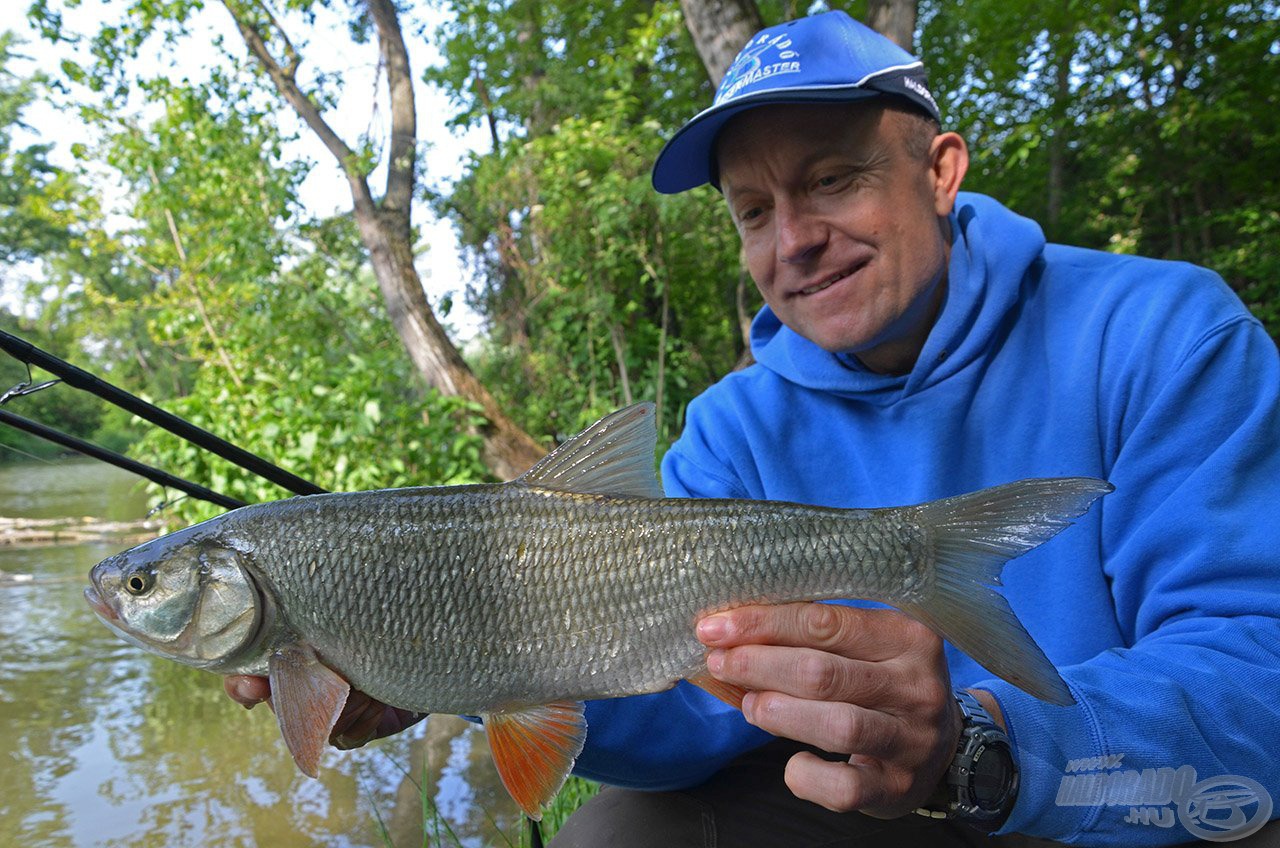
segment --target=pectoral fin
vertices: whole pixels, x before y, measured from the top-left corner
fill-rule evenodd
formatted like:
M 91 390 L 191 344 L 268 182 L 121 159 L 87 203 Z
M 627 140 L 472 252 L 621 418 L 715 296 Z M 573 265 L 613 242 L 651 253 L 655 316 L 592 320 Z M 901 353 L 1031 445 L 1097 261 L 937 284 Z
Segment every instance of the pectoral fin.
M 482 717 L 493 759 L 504 785 L 519 807 L 532 819 L 541 821 L 541 808 L 553 798 L 564 783 L 585 742 L 586 732 L 583 703 L 557 702 L 516 711 L 486 714 Z
M 310 777 L 316 778 L 319 760 L 332 729 L 341 713 L 350 689 L 348 682 L 321 662 L 309 646 L 292 644 L 276 652 L 269 658 L 269 676 L 272 693 L 272 701 L 284 741 L 300 770 Z

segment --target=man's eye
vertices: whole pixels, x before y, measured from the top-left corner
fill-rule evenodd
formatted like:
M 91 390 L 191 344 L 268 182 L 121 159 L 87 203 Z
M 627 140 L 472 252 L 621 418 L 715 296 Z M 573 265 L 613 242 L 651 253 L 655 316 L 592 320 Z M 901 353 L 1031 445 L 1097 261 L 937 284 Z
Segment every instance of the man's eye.
M 832 174 L 819 177 L 816 181 L 817 188 L 833 188 L 842 185 L 846 180 L 846 175 L 842 174 Z
M 738 213 L 738 221 L 740 225 L 749 225 L 759 220 L 764 214 L 764 208 L 760 206 L 753 206 L 745 209 Z

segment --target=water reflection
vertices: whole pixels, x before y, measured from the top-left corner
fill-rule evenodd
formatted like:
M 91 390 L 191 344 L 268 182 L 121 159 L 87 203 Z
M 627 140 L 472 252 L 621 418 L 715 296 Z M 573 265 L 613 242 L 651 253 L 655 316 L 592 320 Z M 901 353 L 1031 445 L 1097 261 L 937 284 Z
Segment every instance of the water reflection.
M 453 716 L 437 716 L 406 734 L 353 752 L 327 751 L 318 781 L 298 773 L 281 742 L 273 716 L 264 706 L 247 712 L 224 697 L 216 676 L 151 656 L 116 639 L 91 613 L 81 595 L 88 568 L 120 547 L 95 543 L 70 546 L 0 550 L 0 571 L 36 575 L 38 582 L 0 587 L 0 830 L 8 844 L 51 846 L 172 846 L 176 845 L 381 846 L 380 818 L 394 846 L 423 845 L 424 817 L 420 786 L 425 775 L 429 798 L 464 846 L 518 844 L 517 813 L 498 783 L 481 732 Z M 0 515 L 42 517 L 85 514 L 121 520 L 137 517 L 146 507 L 130 476 L 93 462 L 0 468 Z M 427 820 L 427 833 L 446 829 Z

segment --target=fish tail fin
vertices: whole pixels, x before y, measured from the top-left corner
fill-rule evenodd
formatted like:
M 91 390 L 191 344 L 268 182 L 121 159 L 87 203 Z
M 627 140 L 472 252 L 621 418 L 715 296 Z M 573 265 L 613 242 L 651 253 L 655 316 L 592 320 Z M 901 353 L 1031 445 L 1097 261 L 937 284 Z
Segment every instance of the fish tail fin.
M 1005 562 L 1032 549 L 1056 535 L 1086 511 L 1096 499 L 1114 489 L 1108 482 L 1094 478 L 1051 478 L 1020 481 L 914 507 L 917 519 L 931 538 L 936 566 L 935 589 L 929 598 L 900 606 L 904 611 L 922 621 L 990 671 L 1045 702 L 1062 705 L 1074 704 L 1074 698 L 1055 668 L 1016 617 L 1006 599 L 990 587 L 1001 583 L 999 576 Z

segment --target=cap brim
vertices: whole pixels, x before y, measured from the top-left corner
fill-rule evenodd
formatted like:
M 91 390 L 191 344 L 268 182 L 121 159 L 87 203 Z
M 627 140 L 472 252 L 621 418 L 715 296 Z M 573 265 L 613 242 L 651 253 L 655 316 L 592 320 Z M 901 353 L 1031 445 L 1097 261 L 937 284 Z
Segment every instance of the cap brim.
M 704 110 L 682 127 L 663 148 L 655 161 L 651 178 L 654 188 L 660 193 L 675 194 L 713 181 L 714 147 L 718 133 L 731 118 L 744 111 L 764 105 L 843 102 L 849 102 L 876 97 L 892 96 L 878 91 L 852 85 L 770 91 L 741 98 Z

